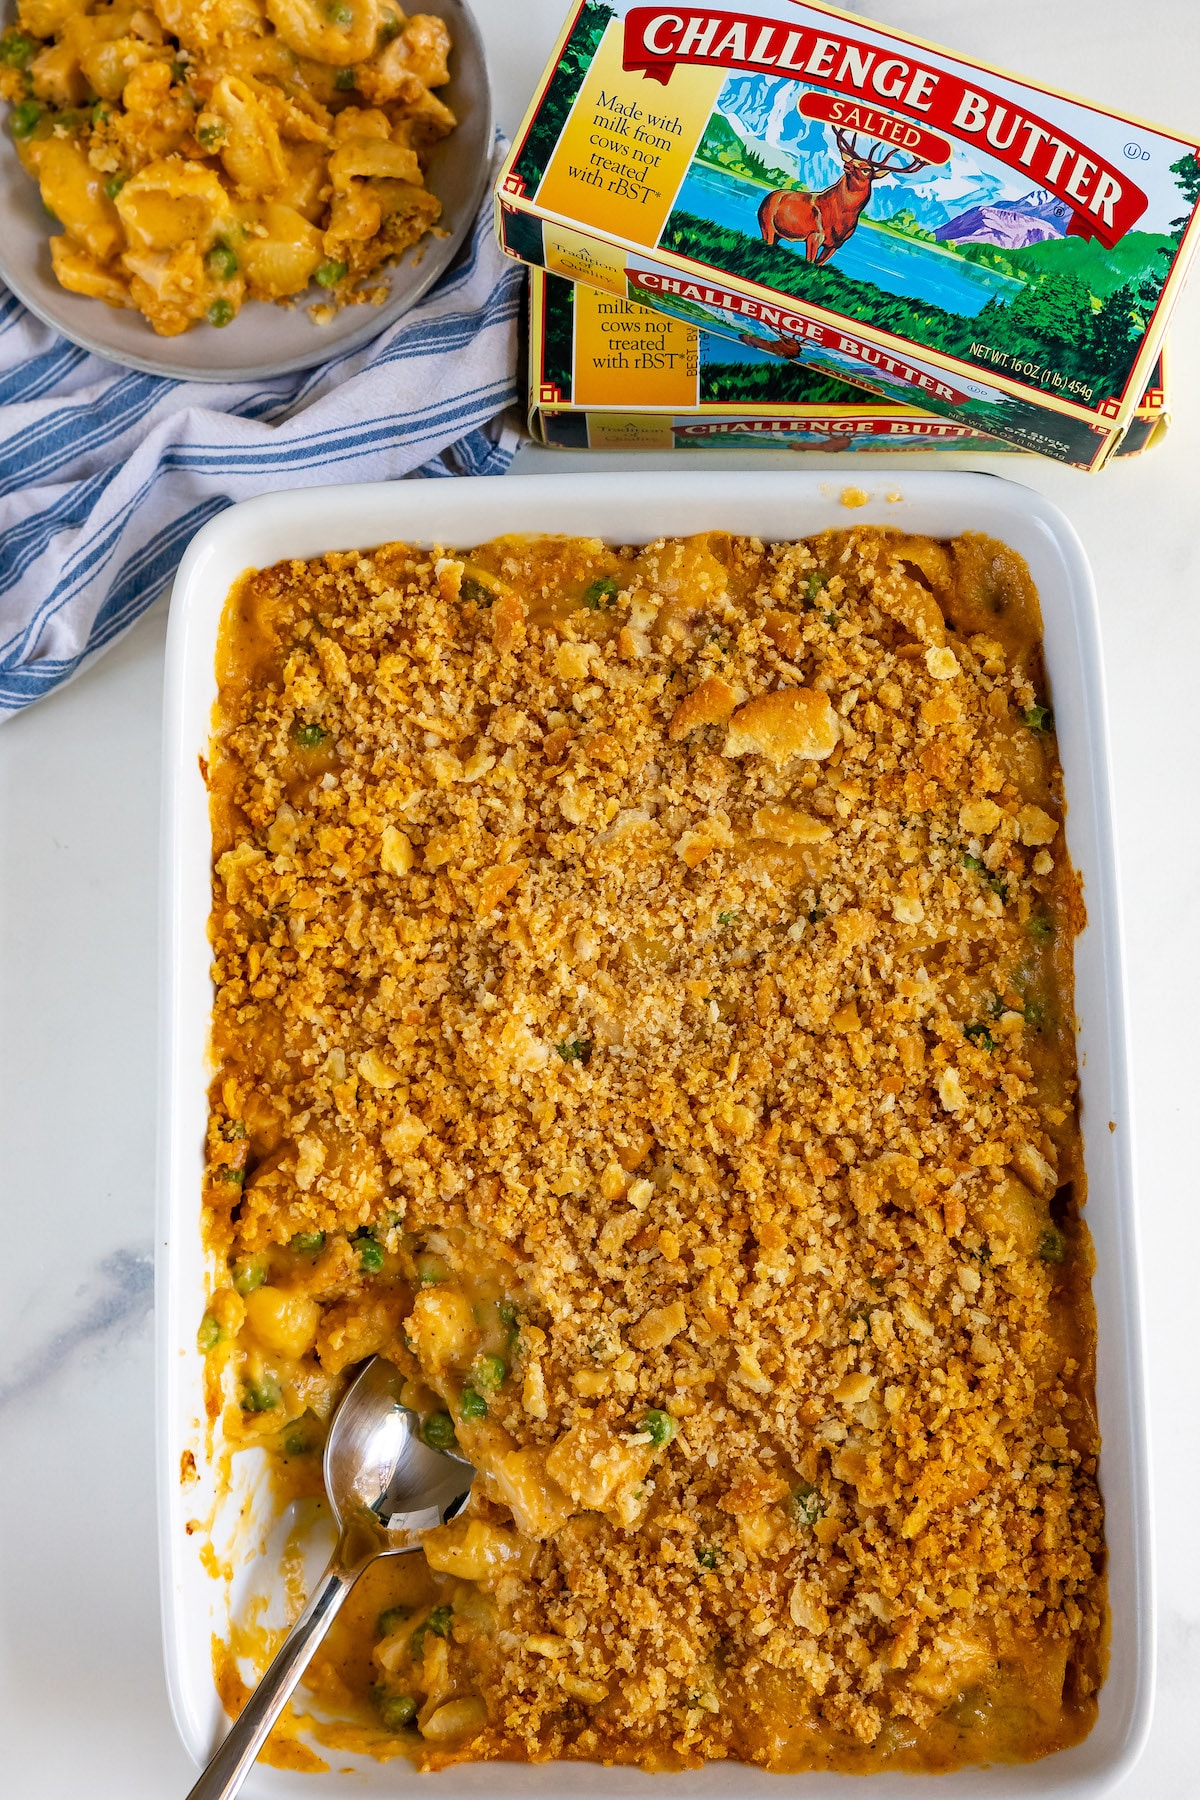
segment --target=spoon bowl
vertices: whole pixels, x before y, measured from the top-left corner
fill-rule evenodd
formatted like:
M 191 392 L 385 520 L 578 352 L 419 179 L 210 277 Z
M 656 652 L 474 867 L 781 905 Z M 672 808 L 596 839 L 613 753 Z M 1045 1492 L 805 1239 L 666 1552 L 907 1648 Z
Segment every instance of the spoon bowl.
M 341 1604 L 362 1572 L 377 1556 L 409 1553 L 420 1548 L 419 1533 L 454 1518 L 466 1501 L 475 1469 L 456 1452 L 434 1450 L 421 1438 L 418 1418 L 399 1398 L 406 1379 L 395 1366 L 377 1355 L 366 1364 L 348 1388 L 330 1424 L 323 1461 L 324 1484 L 339 1536 L 329 1565 L 241 1713 L 188 1796 L 188 1800 L 233 1800 Z
M 431 1449 L 420 1436 L 418 1417 L 400 1402 L 405 1377 L 383 1357 L 372 1358 L 364 1367 L 345 1394 L 334 1417 L 325 1446 L 323 1472 L 326 1493 L 339 1533 L 339 1547 L 344 1563 L 350 1555 L 366 1552 L 364 1564 L 380 1554 L 398 1554 L 420 1548 L 415 1534 L 449 1520 L 463 1507 L 475 1471 L 458 1453 Z

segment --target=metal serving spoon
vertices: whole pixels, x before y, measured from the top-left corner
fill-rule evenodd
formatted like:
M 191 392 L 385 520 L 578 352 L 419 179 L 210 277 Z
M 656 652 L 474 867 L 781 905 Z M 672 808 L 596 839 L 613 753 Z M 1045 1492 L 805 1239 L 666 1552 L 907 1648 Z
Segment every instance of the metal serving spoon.
M 420 1548 L 416 1533 L 449 1520 L 463 1507 L 475 1470 L 459 1456 L 430 1449 L 419 1436 L 417 1416 L 399 1402 L 404 1375 L 384 1358 L 374 1357 L 364 1367 L 346 1393 L 332 1421 L 323 1458 L 324 1484 L 339 1535 L 331 1561 L 248 1702 L 191 1792 L 187 1800 L 233 1800 L 345 1597 L 365 1568 L 378 1556 L 410 1552 Z

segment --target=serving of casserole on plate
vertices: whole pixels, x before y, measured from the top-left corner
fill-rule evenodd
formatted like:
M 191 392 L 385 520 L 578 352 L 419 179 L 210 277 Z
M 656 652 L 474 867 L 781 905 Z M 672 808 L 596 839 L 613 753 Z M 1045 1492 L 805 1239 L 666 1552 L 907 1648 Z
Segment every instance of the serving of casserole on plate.
M 466 485 L 422 508 L 386 489 L 254 502 L 198 539 L 176 592 L 168 699 L 172 1018 L 164 1189 L 170 1222 L 165 1540 L 175 1616 L 173 1687 L 193 1749 L 212 1738 L 213 1656 L 227 1703 L 249 1678 L 246 1601 L 199 1571 L 249 1559 L 229 1516 L 311 1518 L 324 1423 L 351 1366 L 379 1350 L 401 1364 L 429 1442 L 457 1439 L 480 1471 L 467 1514 L 428 1536 L 424 1554 L 377 1564 L 333 1631 L 276 1757 L 296 1768 L 366 1752 L 433 1765 L 562 1757 L 677 1771 L 736 1761 L 780 1771 L 914 1772 L 1021 1792 L 1040 1756 L 1039 1791 L 1097 1791 L 1135 1750 L 1146 1705 L 1143 1503 L 1115 919 L 1087 571 L 1066 525 L 1036 497 L 988 478 L 922 476 L 850 513 L 813 478 L 665 479 L 650 500 L 626 478 Z M 1093 1244 L 1101 1362 L 1094 1406 Z
M 266 376 L 306 367 L 362 346 L 416 302 L 449 264 L 478 211 L 492 150 L 490 89 L 477 26 L 464 0 L 436 0 L 412 16 L 388 0 L 204 0 L 199 4 L 95 4 L 93 0 L 23 0 L 0 40 L 0 190 L 7 226 L 0 245 L 0 276 L 32 310 L 79 345 L 133 366 L 186 380 Z

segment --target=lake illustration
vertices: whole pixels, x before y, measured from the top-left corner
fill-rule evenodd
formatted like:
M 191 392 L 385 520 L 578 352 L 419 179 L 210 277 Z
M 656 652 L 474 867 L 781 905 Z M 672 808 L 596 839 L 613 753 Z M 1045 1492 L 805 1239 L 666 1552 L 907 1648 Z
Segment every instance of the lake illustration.
M 875 392 L 897 403 L 927 407 L 928 401 L 922 389 L 881 367 L 847 355 L 832 346 L 814 344 L 802 339 L 798 358 L 789 359 L 787 366 L 838 379 L 854 392 L 844 403 L 862 405 L 862 391 Z M 712 331 L 714 322 L 712 316 L 673 296 L 656 296 L 655 304 L 661 310 L 700 324 L 707 331 Z M 960 379 L 972 400 L 988 406 L 1003 397 L 998 391 L 980 382 Z M 724 319 L 730 333 L 742 337 L 747 322 L 736 314 L 724 313 Z M 739 350 L 737 354 L 739 362 L 743 352 Z
M 874 390 L 899 403 L 921 405 L 921 395 L 917 389 L 886 371 L 875 367 L 865 370 L 862 361 L 845 355 L 832 347 L 815 345 L 803 340 L 798 358 L 790 360 L 788 366 L 810 370 L 814 374 L 830 375 L 842 380 L 857 391 L 856 397 L 860 404 L 865 374 L 870 383 L 870 391 Z M 731 329 L 741 334 L 746 322 L 735 315 L 725 314 Z M 669 309 L 680 313 L 683 309 L 673 303 Z
M 865 216 L 850 239 L 830 258 L 828 265 L 853 280 L 868 281 L 887 292 L 934 304 L 963 317 L 975 317 L 991 299 L 1009 300 L 1026 285 L 1005 273 L 964 260 L 952 253 L 877 227 Z M 706 219 L 723 228 L 739 231 L 757 243 L 761 241 L 757 212 L 768 189 L 700 162 L 693 163 L 675 201 L 668 232 L 680 213 Z M 803 244 L 788 241 L 780 246 L 804 261 Z

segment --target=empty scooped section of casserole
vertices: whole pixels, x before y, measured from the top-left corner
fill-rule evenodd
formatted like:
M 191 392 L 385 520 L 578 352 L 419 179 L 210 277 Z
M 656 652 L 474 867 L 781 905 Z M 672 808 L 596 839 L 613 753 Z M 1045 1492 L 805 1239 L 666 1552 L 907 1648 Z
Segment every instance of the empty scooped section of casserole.
M 628 548 L 589 539 L 504 539 L 466 551 L 389 545 L 251 573 L 230 597 L 221 638 L 212 754 L 214 1026 L 206 1217 L 221 1271 L 202 1326 L 210 1409 L 229 1439 L 263 1444 L 288 1479 L 307 1480 L 346 1372 L 375 1352 L 397 1362 L 429 1443 L 458 1443 L 480 1471 L 468 1509 L 412 1557 L 373 1570 L 312 1669 L 327 1739 L 422 1761 L 565 1756 L 669 1768 L 732 1757 L 778 1769 L 921 1770 L 1043 1755 L 1086 1735 L 1102 1674 L 1105 1606 L 1084 1175 L 1077 1118 L 1071 949 L 1084 912 L 1064 840 L 1061 778 L 1029 573 L 1003 545 L 860 529 L 775 545 L 721 533 Z

